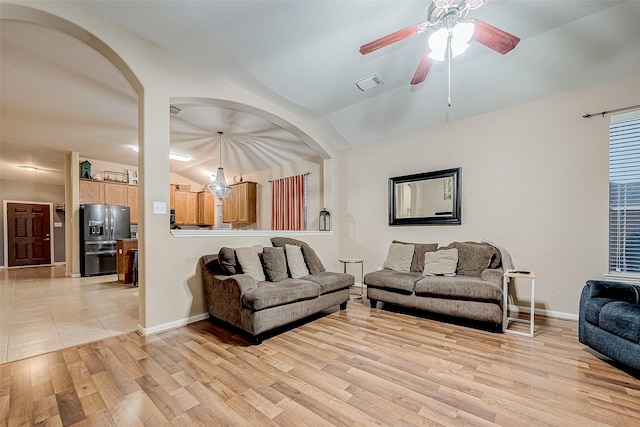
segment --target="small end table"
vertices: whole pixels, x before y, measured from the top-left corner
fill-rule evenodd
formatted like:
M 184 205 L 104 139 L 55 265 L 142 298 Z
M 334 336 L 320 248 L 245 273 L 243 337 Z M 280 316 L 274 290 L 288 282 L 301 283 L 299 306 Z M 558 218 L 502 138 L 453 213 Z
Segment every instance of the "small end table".
M 361 275 L 360 290 L 360 294 L 353 293 L 351 294 L 357 295 L 354 299 L 363 299 L 364 275 L 364 269 L 363 265 L 364 259 L 360 258 L 341 258 L 337 261 L 343 263 L 343 272 L 346 273 L 347 271 L 347 264 L 361 264 Z
M 531 271 L 508 269 L 503 273 L 503 332 L 531 337 L 534 337 L 534 322 L 535 300 L 535 273 Z M 508 317 L 508 289 L 510 278 L 518 279 L 519 278 L 530 279 L 531 287 L 530 314 L 529 320 L 526 320 L 512 317 Z M 510 321 L 524 323 L 528 323 L 530 327 L 529 333 L 522 332 L 508 329 L 508 324 Z

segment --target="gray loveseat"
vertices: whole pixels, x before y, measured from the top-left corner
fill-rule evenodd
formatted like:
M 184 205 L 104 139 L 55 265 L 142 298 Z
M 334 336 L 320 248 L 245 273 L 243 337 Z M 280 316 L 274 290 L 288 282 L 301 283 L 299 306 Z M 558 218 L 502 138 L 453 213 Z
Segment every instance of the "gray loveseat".
M 640 371 L 640 286 L 609 281 L 592 280 L 586 282 L 581 294 L 579 314 L 579 341 L 597 351 L 633 369 Z
M 292 278 L 289 269 L 285 267 L 285 274 L 275 278 L 282 280 L 268 281 L 275 275 L 269 271 L 267 254 L 278 252 L 265 247 L 261 258 L 267 280 L 259 281 L 243 271 L 232 248 L 222 248 L 218 254 L 204 255 L 200 259 L 206 305 L 210 316 L 242 330 L 251 335 L 256 343 L 260 343 L 267 332 L 277 328 L 305 318 L 331 307 L 339 305 L 341 310 L 345 309 L 350 296 L 350 288 L 354 283 L 354 276 L 347 274 L 326 271 L 312 248 L 304 242 L 287 238 L 271 238 L 274 248 L 282 248 L 288 244 L 301 247 L 309 274 L 300 278 Z
M 385 268 L 365 275 L 366 292 L 372 308 L 376 308 L 378 301 L 413 309 L 423 310 L 433 313 L 487 323 L 491 329 L 499 330 L 503 319 L 503 299 L 502 282 L 503 274 L 501 249 L 485 243 L 467 242 L 455 242 L 444 248 L 438 248 L 438 244 L 412 244 L 415 246 L 410 272 L 400 272 Z M 456 248 L 459 255 L 455 276 L 423 276 L 425 252 Z

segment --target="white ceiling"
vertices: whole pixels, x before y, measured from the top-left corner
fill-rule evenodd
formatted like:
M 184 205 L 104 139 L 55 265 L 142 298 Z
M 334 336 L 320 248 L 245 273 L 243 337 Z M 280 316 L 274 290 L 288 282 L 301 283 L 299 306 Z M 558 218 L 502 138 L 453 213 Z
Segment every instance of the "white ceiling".
M 72 1 L 84 10 L 170 50 L 176 54 L 301 115 L 324 125 L 337 149 L 346 149 L 533 100 L 638 74 L 640 66 L 640 1 L 526 1 L 492 1 L 469 14 L 522 38 L 518 47 L 504 56 L 476 43 L 452 63 L 452 107 L 447 107 L 447 79 L 445 63 L 434 64 L 424 84 L 414 87 L 408 84 L 426 48 L 427 32 L 362 57 L 357 51 L 362 44 L 424 20 L 429 1 L 158 1 Z M 63 152 L 77 150 L 84 157 L 134 165 L 137 115 L 135 93 L 109 62 L 80 42 L 65 35 L 30 25 L 1 21 L 1 179 L 26 179 L 13 174 L 16 165 L 31 161 L 47 169 L 62 171 Z M 189 154 L 197 160 L 189 164 L 172 161 L 172 169 L 197 182 L 218 166 L 217 130 L 224 130 L 223 163 L 228 176 L 256 171 L 268 164 L 312 157 L 314 153 L 294 136 L 273 124 L 241 112 L 202 106 L 186 106 L 172 121 L 172 151 Z M 376 71 L 386 83 L 365 93 L 358 90 L 353 82 Z

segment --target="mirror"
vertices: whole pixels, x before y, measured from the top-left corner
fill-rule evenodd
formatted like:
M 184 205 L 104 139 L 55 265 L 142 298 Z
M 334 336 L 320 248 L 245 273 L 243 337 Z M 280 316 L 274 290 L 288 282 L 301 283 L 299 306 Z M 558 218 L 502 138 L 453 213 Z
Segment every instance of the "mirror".
M 457 225 L 461 224 L 461 168 L 450 169 L 398 177 L 389 178 L 389 225 L 447 224 Z

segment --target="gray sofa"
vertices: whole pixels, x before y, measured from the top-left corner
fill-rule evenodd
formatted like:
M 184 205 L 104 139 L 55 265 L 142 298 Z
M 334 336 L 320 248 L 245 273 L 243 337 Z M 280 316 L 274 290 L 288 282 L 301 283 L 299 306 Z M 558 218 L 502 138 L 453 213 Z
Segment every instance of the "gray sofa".
M 586 282 L 581 294 L 579 314 L 579 341 L 595 350 L 628 367 L 640 371 L 640 286 L 609 281 L 591 280 Z
M 503 300 L 502 281 L 503 277 L 502 256 L 500 248 L 485 243 L 467 242 L 455 242 L 448 246 L 440 249 L 437 244 L 413 244 L 415 248 L 409 272 L 400 272 L 385 268 L 365 275 L 366 293 L 372 308 L 376 308 L 379 301 L 407 308 L 422 310 L 437 314 L 487 323 L 490 329 L 500 329 L 503 318 Z M 455 276 L 423 276 L 424 254 L 433 250 L 457 248 L 459 255 Z
M 310 274 L 300 278 L 291 278 L 287 268 L 287 275 L 276 281 L 258 281 L 253 277 L 243 272 L 231 248 L 222 248 L 218 254 L 204 255 L 200 259 L 206 305 L 210 316 L 242 330 L 251 335 L 254 341 L 259 344 L 268 332 L 277 328 L 308 317 L 333 306 L 338 306 L 344 311 L 350 296 L 350 288 L 354 283 L 354 276 L 347 274 L 326 271 L 312 248 L 304 242 L 287 238 L 271 238 L 274 247 L 283 247 L 287 244 L 300 246 Z M 266 279 L 271 278 L 266 266 Z

